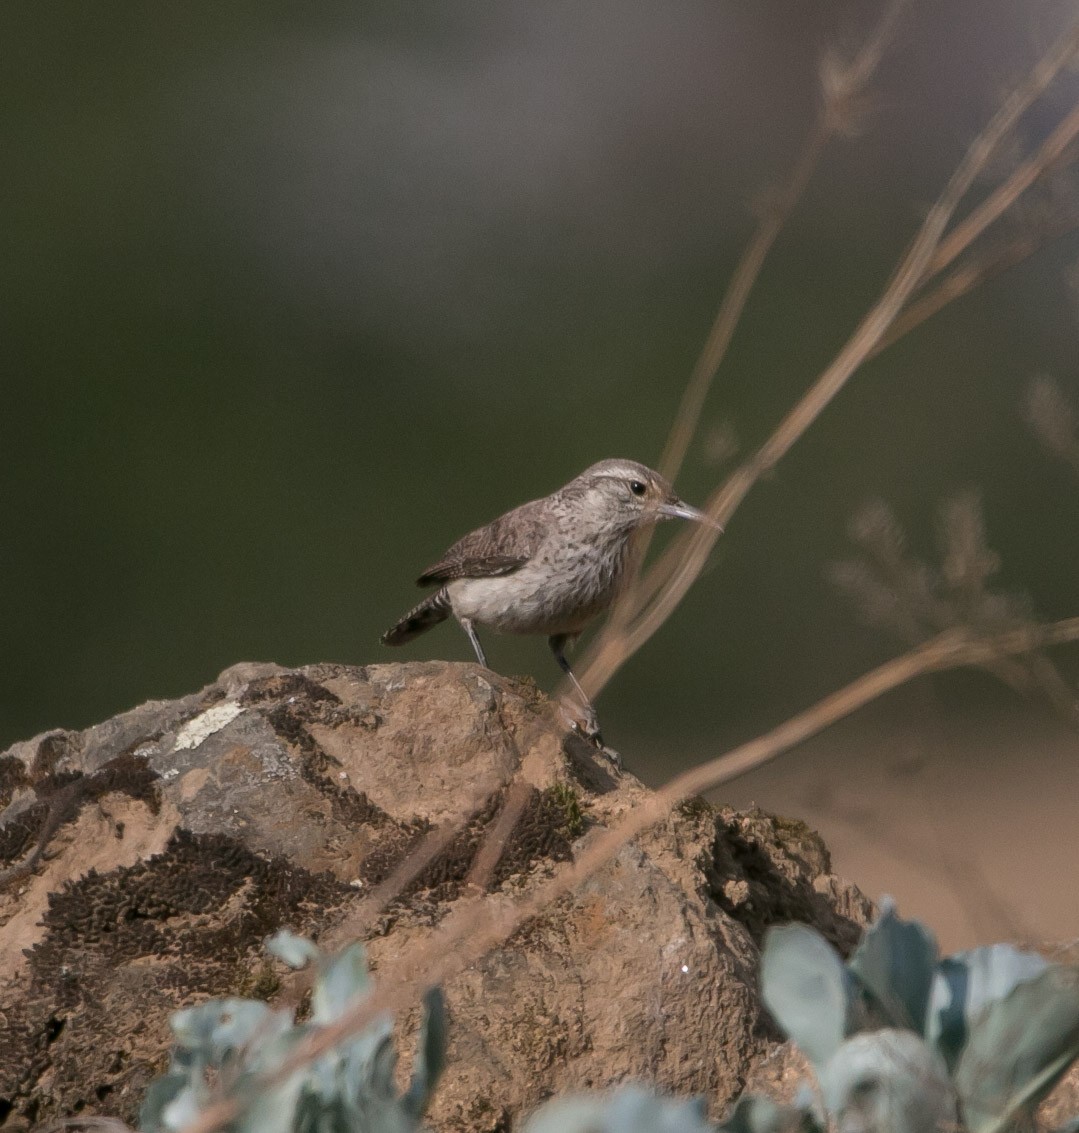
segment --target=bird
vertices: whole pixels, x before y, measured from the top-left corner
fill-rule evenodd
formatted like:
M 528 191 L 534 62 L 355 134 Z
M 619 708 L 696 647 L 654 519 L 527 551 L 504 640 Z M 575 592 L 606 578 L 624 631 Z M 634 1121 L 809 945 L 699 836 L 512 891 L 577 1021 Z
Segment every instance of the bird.
M 598 461 L 552 494 L 525 503 L 459 539 L 417 578 L 417 585 L 438 587 L 381 636 L 383 645 L 401 646 L 453 615 L 467 635 L 480 665 L 489 667 L 475 627 L 484 626 L 503 633 L 546 635 L 553 656 L 580 696 L 585 717 L 581 732 L 602 748 L 603 742 L 595 710 L 572 670 L 564 652 L 590 622 L 609 608 L 630 579 L 631 537 L 639 528 L 663 519 L 683 518 L 723 529 L 705 513 L 681 500 L 663 476 L 637 461 L 615 458 Z

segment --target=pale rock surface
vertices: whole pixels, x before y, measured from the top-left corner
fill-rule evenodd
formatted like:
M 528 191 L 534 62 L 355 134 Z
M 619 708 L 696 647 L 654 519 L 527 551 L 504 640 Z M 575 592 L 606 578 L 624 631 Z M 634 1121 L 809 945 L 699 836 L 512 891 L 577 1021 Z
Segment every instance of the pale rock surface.
M 526 892 L 595 833 L 647 797 L 646 788 L 564 731 L 552 706 L 534 687 L 465 663 L 283 667 L 236 665 L 203 691 L 176 701 L 150 703 L 81 733 L 56 731 L 16 745 L 0 758 L 0 1130 L 20 1130 L 72 1115 L 107 1114 L 133 1122 L 145 1086 L 165 1065 L 170 1010 L 224 993 L 279 998 L 286 971 L 262 952 L 263 938 L 286 925 L 333 948 L 363 923 L 373 969 L 414 948 L 476 892 L 468 877 L 478 845 L 499 816 L 503 784 L 519 767 L 532 786 L 527 805 L 488 880 L 489 900 L 509 900 Z M 628 847 L 578 891 L 520 929 L 505 946 L 465 970 L 449 984 L 451 1059 L 429 1117 L 435 1130 L 498 1131 L 549 1094 L 637 1079 L 675 1093 L 705 1093 L 719 1114 L 775 1044 L 755 991 L 758 945 L 767 925 L 797 918 L 815 924 L 846 953 L 855 942 L 871 907 L 857 890 L 833 875 L 821 840 L 801 823 L 713 808 L 698 800 L 685 805 Z M 406 890 L 374 919 L 360 920 L 364 899 L 435 825 L 465 818 L 463 829 Z

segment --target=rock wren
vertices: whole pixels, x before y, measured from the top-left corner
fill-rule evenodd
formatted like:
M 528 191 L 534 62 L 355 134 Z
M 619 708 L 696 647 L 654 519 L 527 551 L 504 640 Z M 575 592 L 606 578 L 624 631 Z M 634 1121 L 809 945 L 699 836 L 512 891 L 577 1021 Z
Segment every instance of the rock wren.
M 401 645 L 453 615 L 469 637 L 480 665 L 488 666 L 474 626 L 483 625 L 507 633 L 547 635 L 554 657 L 581 697 L 586 717 L 584 733 L 602 745 L 596 714 L 565 657 L 565 646 L 576 638 L 588 622 L 609 607 L 627 580 L 632 532 L 661 518 L 687 518 L 719 527 L 708 516 L 679 499 L 663 477 L 636 461 L 610 459 L 598 462 L 551 495 L 523 504 L 462 538 L 418 578 L 418 585 L 439 587 L 382 636 L 384 645 Z

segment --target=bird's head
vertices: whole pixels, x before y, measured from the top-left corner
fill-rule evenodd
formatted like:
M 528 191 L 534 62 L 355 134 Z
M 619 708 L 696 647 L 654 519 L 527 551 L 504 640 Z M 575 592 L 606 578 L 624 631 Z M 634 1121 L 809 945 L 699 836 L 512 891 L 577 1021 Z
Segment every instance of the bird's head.
M 602 461 L 589 468 L 562 490 L 566 495 L 579 499 L 583 507 L 594 513 L 597 519 L 603 518 L 604 525 L 628 531 L 645 524 L 668 518 L 692 519 L 722 531 L 721 526 L 704 513 L 681 500 L 663 476 L 638 462 L 616 458 Z

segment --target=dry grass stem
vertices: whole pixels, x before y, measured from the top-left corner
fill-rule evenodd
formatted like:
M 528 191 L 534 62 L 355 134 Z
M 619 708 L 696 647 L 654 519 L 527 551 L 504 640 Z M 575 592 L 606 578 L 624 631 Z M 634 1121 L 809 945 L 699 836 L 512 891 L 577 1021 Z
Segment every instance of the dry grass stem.
M 828 572 L 833 582 L 851 601 L 864 623 L 892 634 L 908 645 L 918 645 L 943 631 L 966 627 L 983 636 L 1015 630 L 1032 624 L 1027 598 L 990 589 L 1001 562 L 987 544 L 979 494 L 968 489 L 949 498 L 940 507 L 938 521 L 941 564 L 938 568 L 914 557 L 908 550 L 905 534 L 887 505 L 878 500 L 862 508 L 851 522 L 851 537 L 865 552 L 866 558 L 831 564 Z M 1026 699 L 1041 695 L 1072 727 L 1079 721 L 1079 699 L 1050 660 L 1038 651 L 1015 657 L 995 657 L 981 666 Z
M 746 303 L 774 243 L 806 189 L 827 143 L 836 135 L 850 132 L 850 119 L 880 61 L 900 15 L 910 0 L 892 0 L 867 43 L 849 65 L 845 65 L 832 53 L 821 64 L 821 104 L 786 185 L 767 194 L 760 220 L 734 271 L 704 345 L 685 388 L 657 469 L 672 483 L 677 477 L 699 424 L 707 397 L 742 315 Z M 646 599 L 633 594 L 640 581 L 637 569 L 629 572 L 633 581 L 612 610 L 608 623 L 618 631 L 623 628 Z M 637 563 L 643 561 L 653 533 L 644 529 L 637 538 Z
M 690 444 L 698 428 L 702 411 L 716 373 L 726 353 L 749 296 L 771 248 L 810 180 L 826 144 L 833 135 L 827 110 L 822 109 L 812 127 L 787 184 L 772 196 L 749 243 L 736 267 L 713 324 L 684 391 L 658 470 L 671 482 L 677 478 Z
M 832 54 L 821 65 L 822 103 L 789 178 L 784 186 L 770 195 L 763 214 L 733 274 L 703 348 L 684 391 L 659 464 L 659 472 L 672 482 L 676 479 L 699 424 L 708 393 L 725 356 L 748 299 L 771 248 L 806 189 L 827 143 L 836 135 L 849 132 L 850 116 L 875 72 L 901 14 L 910 0 L 891 0 L 869 39 L 851 63 L 846 66 Z M 635 605 L 631 586 L 611 614 L 611 625 L 621 626 L 632 616 Z M 650 533 L 644 532 L 638 544 L 641 560 L 650 541 Z
M 323 947 L 327 949 L 366 937 L 375 918 L 412 883 L 443 853 L 466 826 L 478 808 L 483 795 L 478 793 L 473 810 L 445 822 L 429 832 L 421 841 L 390 873 L 385 879 L 372 889 L 355 912 L 335 930 L 320 941 Z
M 1029 258 L 1058 239 L 1079 229 L 1079 210 L 1070 209 L 1038 223 L 1037 227 L 1023 232 L 1007 243 L 978 254 L 956 268 L 935 287 L 907 304 L 886 333 L 867 355 L 867 359 L 876 357 L 915 329 L 949 304 Z M 652 570 L 646 576 L 637 579 L 634 589 L 627 597 L 638 611 L 646 606 L 670 579 L 661 570 Z M 1079 451 L 1068 460 L 1079 470 Z M 625 625 L 629 619 L 624 613 L 621 623 L 613 622 L 614 629 Z M 633 609 L 627 603 L 624 608 L 632 615 Z
M 1079 211 L 1067 211 L 1039 225 L 1037 229 L 1025 232 L 1009 242 L 969 260 L 950 273 L 935 287 L 909 303 L 871 353 L 874 358 L 946 306 L 986 282 L 1029 258 L 1053 241 L 1079 228 Z
M 712 496 L 704 510 L 725 527 L 751 488 L 783 458 L 881 342 L 929 272 L 955 210 L 1019 120 L 1079 50 L 1079 22 L 1055 42 L 1022 83 L 1011 92 L 981 134 L 972 143 L 936 203 L 932 206 L 884 293 L 862 321 L 840 353 L 749 461 L 740 466 Z M 634 608 L 609 624 L 597 639 L 584 662 L 580 679 L 590 697 L 595 697 L 620 667 L 663 625 L 699 574 L 718 537 L 715 531 L 702 526 L 675 539 L 647 575 L 640 593 L 648 595 L 646 606 L 635 600 Z
M 482 843 L 469 870 L 467 880 L 477 891 L 484 892 L 489 888 L 497 865 L 531 797 L 533 786 L 522 774 L 512 782 L 494 826 Z
M 999 187 L 942 241 L 928 267 L 927 278 L 934 276 L 946 268 L 992 224 L 998 219 L 1042 176 L 1057 165 L 1079 133 L 1079 105 L 1077 105 L 1054 130 L 1036 154 L 1017 168 L 1003 185 Z
M 1041 375 L 1032 381 L 1029 391 L 1026 409 L 1027 419 L 1036 436 L 1046 449 L 1069 464 L 1079 474 L 1079 435 L 1075 411 L 1056 381 L 1049 376 Z

